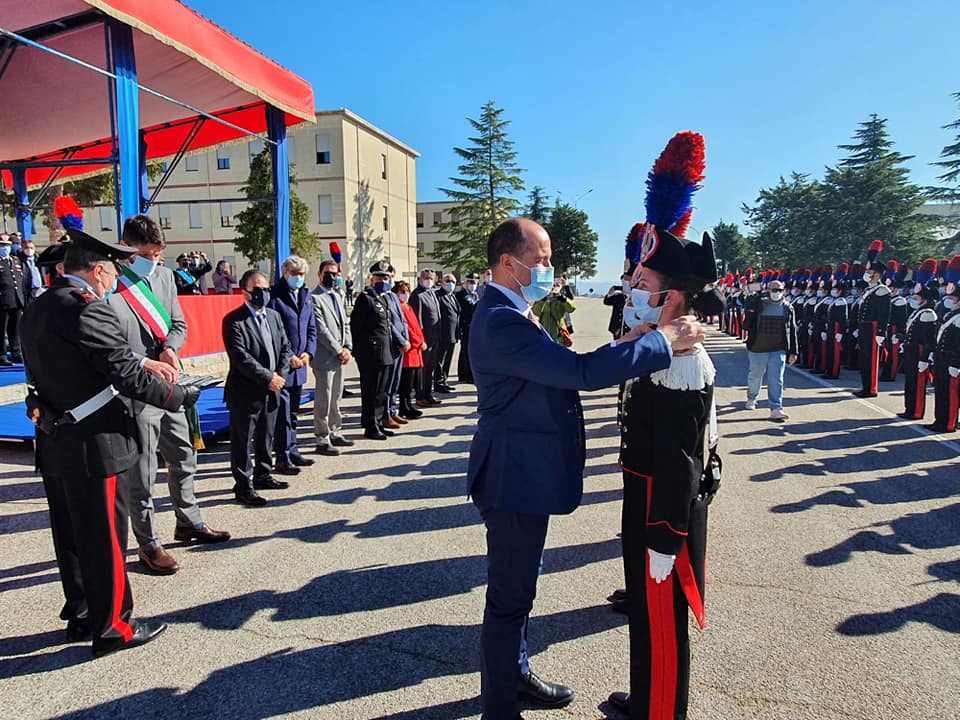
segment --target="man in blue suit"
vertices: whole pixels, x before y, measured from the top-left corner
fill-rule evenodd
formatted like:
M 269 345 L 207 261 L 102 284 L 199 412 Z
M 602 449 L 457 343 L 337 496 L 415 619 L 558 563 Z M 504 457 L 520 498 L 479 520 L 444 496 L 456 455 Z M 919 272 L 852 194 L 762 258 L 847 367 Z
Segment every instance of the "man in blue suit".
M 302 258 L 293 254 L 284 261 L 281 268 L 282 278 L 271 290 L 269 307 L 280 315 L 292 353 L 289 374 L 284 387 L 279 394 L 279 403 L 274 436 L 275 472 L 284 475 L 297 475 L 300 467 L 314 465 L 314 460 L 302 456 L 297 447 L 296 426 L 303 386 L 306 382 L 308 369 L 316 352 L 317 330 L 313 296 L 304 283 L 309 264 Z
M 515 218 L 504 222 L 489 235 L 487 254 L 493 277 L 477 307 L 471 327 L 470 360 L 477 386 L 480 418 L 471 448 L 468 475 L 469 493 L 482 516 L 487 530 L 488 578 L 482 632 L 481 700 L 485 720 L 518 720 L 521 700 L 555 708 L 571 702 L 574 691 L 562 685 L 545 681 L 517 663 L 521 648 L 525 648 L 526 623 L 536 592 L 536 584 L 550 514 L 570 514 L 581 502 L 585 446 L 583 414 L 577 390 L 596 390 L 669 367 L 673 352 L 684 352 L 705 338 L 701 326 L 689 315 L 645 334 L 640 327 L 589 354 L 577 354 L 552 341 L 531 312 L 530 305 L 550 292 L 553 284 L 550 237 L 542 227 L 529 219 Z
M 380 295 L 390 310 L 390 323 L 393 347 L 395 356 L 390 373 L 389 383 L 387 389 L 387 403 L 386 412 L 382 419 L 382 426 L 394 430 L 408 422 L 399 416 L 399 390 L 402 367 L 403 354 L 410 350 L 409 328 L 401 310 L 399 298 L 390 289 Z M 391 275 L 391 283 L 395 277 L 395 268 L 390 264 L 388 268 Z

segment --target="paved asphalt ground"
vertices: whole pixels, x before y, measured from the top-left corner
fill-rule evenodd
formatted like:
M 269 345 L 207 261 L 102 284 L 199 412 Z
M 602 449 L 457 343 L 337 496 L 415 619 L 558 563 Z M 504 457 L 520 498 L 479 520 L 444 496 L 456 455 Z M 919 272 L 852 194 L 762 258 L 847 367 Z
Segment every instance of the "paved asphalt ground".
M 270 506 L 254 511 L 233 503 L 224 444 L 203 454 L 197 489 L 209 524 L 232 531 L 236 539 L 221 548 L 185 547 L 172 541 L 174 521 L 161 481 L 160 526 L 183 570 L 165 579 L 141 573 L 132 550 L 128 555 L 136 617 L 168 620 L 168 633 L 146 647 L 91 661 L 88 646 L 64 645 L 58 584 L 42 488 L 23 446 L 0 446 L 0 718 L 259 718 L 274 717 L 418 720 L 472 718 L 479 714 L 478 640 L 484 588 L 484 537 L 477 512 L 463 496 L 466 458 L 475 423 L 473 390 L 466 387 L 386 444 L 361 440 L 339 459 L 322 458 L 283 491 L 270 492 Z M 960 437 L 935 437 L 893 416 L 902 406 L 901 390 L 888 383 L 875 401 L 859 401 L 846 392 L 858 382 L 852 372 L 831 384 L 791 369 L 786 376 L 788 423 L 770 423 L 764 401 L 756 412 L 743 410 L 746 357 L 743 345 L 713 331 L 708 345 L 718 369 L 718 398 L 726 481 L 711 509 L 707 631 L 693 630 L 691 719 L 958 719 L 960 705 Z M 604 702 L 610 690 L 627 688 L 626 618 L 611 612 L 604 598 L 622 583 L 619 541 L 621 482 L 618 471 L 614 389 L 582 395 L 589 429 L 584 504 L 572 515 L 552 519 L 530 634 L 534 667 L 542 676 L 572 684 L 578 694 L 574 704 L 560 711 L 525 711 L 527 719 L 620 717 Z M 599 300 L 581 299 L 575 318 L 577 350 L 590 350 L 606 340 L 607 313 Z M 358 397 L 347 400 L 348 434 L 357 438 Z

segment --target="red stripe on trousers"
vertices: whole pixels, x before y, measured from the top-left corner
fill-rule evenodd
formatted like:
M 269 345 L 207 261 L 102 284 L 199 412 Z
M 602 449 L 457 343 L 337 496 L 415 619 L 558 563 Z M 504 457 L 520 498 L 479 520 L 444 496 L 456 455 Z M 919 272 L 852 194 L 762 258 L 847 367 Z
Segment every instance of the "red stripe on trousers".
M 678 651 L 676 637 L 673 594 L 674 590 L 673 573 L 658 585 L 650 576 L 649 553 L 645 559 L 645 584 L 647 600 L 650 635 L 651 663 L 649 720 L 673 720 L 676 697 L 677 665 Z M 647 512 L 648 518 L 652 492 L 653 477 L 647 481 Z
M 827 353 L 827 341 L 821 341 L 821 348 L 819 360 L 817 369 L 822 371 L 826 371 Z
M 914 419 L 922 419 L 925 414 L 925 401 L 928 371 L 921 372 L 909 366 L 906 371 L 907 373 L 917 372 L 916 392 L 914 414 Z M 919 344 L 917 358 L 926 358 L 924 345 Z
M 125 574 L 124 559 L 117 539 L 116 526 L 116 490 L 117 478 L 115 474 L 106 478 L 106 512 L 108 520 L 111 543 L 113 587 L 113 596 L 111 606 L 110 626 L 128 642 L 133 636 L 133 630 L 130 625 L 120 618 L 120 612 L 123 602 L 125 587 Z
M 894 344 L 891 339 L 891 351 L 892 355 L 891 362 L 891 379 L 895 379 L 898 373 L 900 360 L 899 355 L 899 344 Z M 898 329 L 896 325 L 891 326 L 891 338 L 898 333 Z
M 957 428 L 958 412 L 960 412 L 960 377 L 955 377 L 949 376 L 949 413 L 946 427 L 948 431 L 953 431 Z
M 878 324 L 875 320 L 870 323 L 872 329 L 870 341 L 871 349 L 870 360 L 871 364 L 870 371 L 870 386 L 869 391 L 872 395 L 877 393 L 878 385 L 879 359 L 879 349 L 876 343 Z

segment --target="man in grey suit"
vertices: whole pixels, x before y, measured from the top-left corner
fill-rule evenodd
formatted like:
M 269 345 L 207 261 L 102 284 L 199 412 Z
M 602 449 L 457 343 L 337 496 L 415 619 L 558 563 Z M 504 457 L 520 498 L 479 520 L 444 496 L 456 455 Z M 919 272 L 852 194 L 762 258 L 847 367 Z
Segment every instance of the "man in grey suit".
M 441 335 L 441 315 L 439 303 L 433 288 L 435 277 L 433 270 L 426 269 L 421 272 L 419 286 L 412 292 L 409 304 L 416 314 L 422 328 L 427 348 L 423 353 L 423 366 L 420 379 L 420 385 L 416 390 L 416 404 L 420 407 L 431 407 L 441 403 L 433 394 L 433 381 Z
M 330 258 L 321 262 L 318 272 L 319 283 L 313 292 L 317 329 L 316 352 L 311 362 L 316 383 L 314 406 L 314 425 L 316 440 L 316 452 L 321 455 L 336 456 L 340 454 L 339 448 L 353 446 L 354 442 L 341 435 L 342 423 L 340 408 L 343 386 L 343 369 L 352 358 L 352 339 L 349 321 L 339 294 L 335 290 L 340 271 L 337 263 Z
M 388 290 L 380 295 L 386 303 L 390 310 L 390 321 L 393 349 L 395 357 L 387 390 L 387 409 L 382 424 L 385 428 L 396 429 L 409 421 L 399 416 L 399 390 L 403 357 L 404 353 L 410 350 L 409 330 L 401 309 L 399 298 L 392 290 Z M 390 264 L 391 281 L 395 279 L 395 268 Z
M 125 402 L 137 424 L 142 445 L 138 463 L 123 475 L 124 490 L 133 531 L 139 546 L 138 559 L 154 574 L 169 575 L 180 569 L 177 562 L 163 547 L 159 537 L 152 494 L 158 467 L 157 452 L 161 455 L 167 467 L 167 483 L 176 518 L 175 540 L 214 543 L 229 540 L 229 533 L 212 529 L 203 522 L 194 490 L 194 481 L 197 463 L 192 434 L 184 410 L 171 411 L 126 398 Z M 177 297 L 176 283 L 171 269 L 157 265 L 165 246 L 160 228 L 146 215 L 137 215 L 124 222 L 122 242 L 136 250 L 118 282 L 118 292 L 110 295 L 108 302 L 117 314 L 128 345 L 141 360 L 141 367 L 171 382 L 176 382 L 179 372 L 179 352 L 185 343 L 187 328 Z

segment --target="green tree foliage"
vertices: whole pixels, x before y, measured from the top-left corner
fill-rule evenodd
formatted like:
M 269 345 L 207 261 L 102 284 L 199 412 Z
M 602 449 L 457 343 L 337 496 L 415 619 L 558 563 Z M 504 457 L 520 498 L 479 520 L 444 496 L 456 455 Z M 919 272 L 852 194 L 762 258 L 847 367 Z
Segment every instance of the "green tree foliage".
M 761 267 L 800 267 L 816 261 L 828 249 L 823 247 L 820 237 L 821 216 L 820 211 L 823 189 L 821 184 L 800 173 L 792 173 L 789 180 L 782 177 L 774 187 L 762 189 L 753 206 L 743 205 L 742 209 L 746 217 L 746 224 L 751 230 L 749 241 L 751 260 Z
M 944 147 L 940 154 L 941 159 L 933 164 L 944 169 L 944 173 L 938 176 L 938 180 L 942 181 L 945 185 L 938 187 L 928 188 L 928 194 L 936 199 L 952 202 L 960 202 L 960 118 L 942 127 L 945 129 L 959 131 L 952 143 Z M 951 96 L 960 103 L 960 91 Z
M 504 110 L 490 100 L 482 108 L 479 120 L 467 118 L 477 135 L 469 138 L 470 145 L 466 148 L 455 147 L 454 151 L 462 161 L 458 168 L 459 176 L 449 178 L 456 187 L 450 189 L 440 188 L 454 204 L 448 211 L 452 216 L 451 221 L 441 224 L 440 229 L 449 234 L 449 238 L 437 242 L 433 253 L 442 267 L 460 274 L 487 267 L 486 244 L 490 233 L 498 224 L 518 211 L 521 205 L 513 196 L 525 188 L 520 174 L 524 171 L 516 165 L 517 154 L 506 130 L 511 122 L 503 118 Z
M 550 218 L 546 226 L 551 239 L 552 253 L 552 261 L 557 276 L 563 275 L 591 278 L 596 272 L 598 234 L 590 228 L 587 213 L 568 204 L 557 202 L 550 214 Z
M 551 209 L 548 204 L 550 199 L 546 196 L 545 190 L 542 186 L 536 185 L 528 196 L 528 202 L 523 211 L 523 215 L 545 227 L 549 224 Z
M 739 226 L 735 223 L 726 223 L 721 220 L 710 232 L 714 243 L 715 255 L 718 260 L 722 262 L 721 273 L 732 271 L 741 271 L 754 264 L 756 259 L 752 248 L 746 237 L 742 235 Z
M 237 215 L 236 237 L 234 243 L 237 250 L 252 264 L 274 257 L 275 215 L 272 202 L 252 202 Z M 290 225 L 291 249 L 293 253 L 305 258 L 316 258 L 320 250 L 318 236 L 308 230 L 309 208 L 295 193 L 295 175 L 290 171 Z M 251 159 L 251 169 L 246 185 L 240 188 L 248 199 L 270 196 L 273 192 L 272 173 L 272 162 L 269 147 L 265 147 L 258 155 Z

